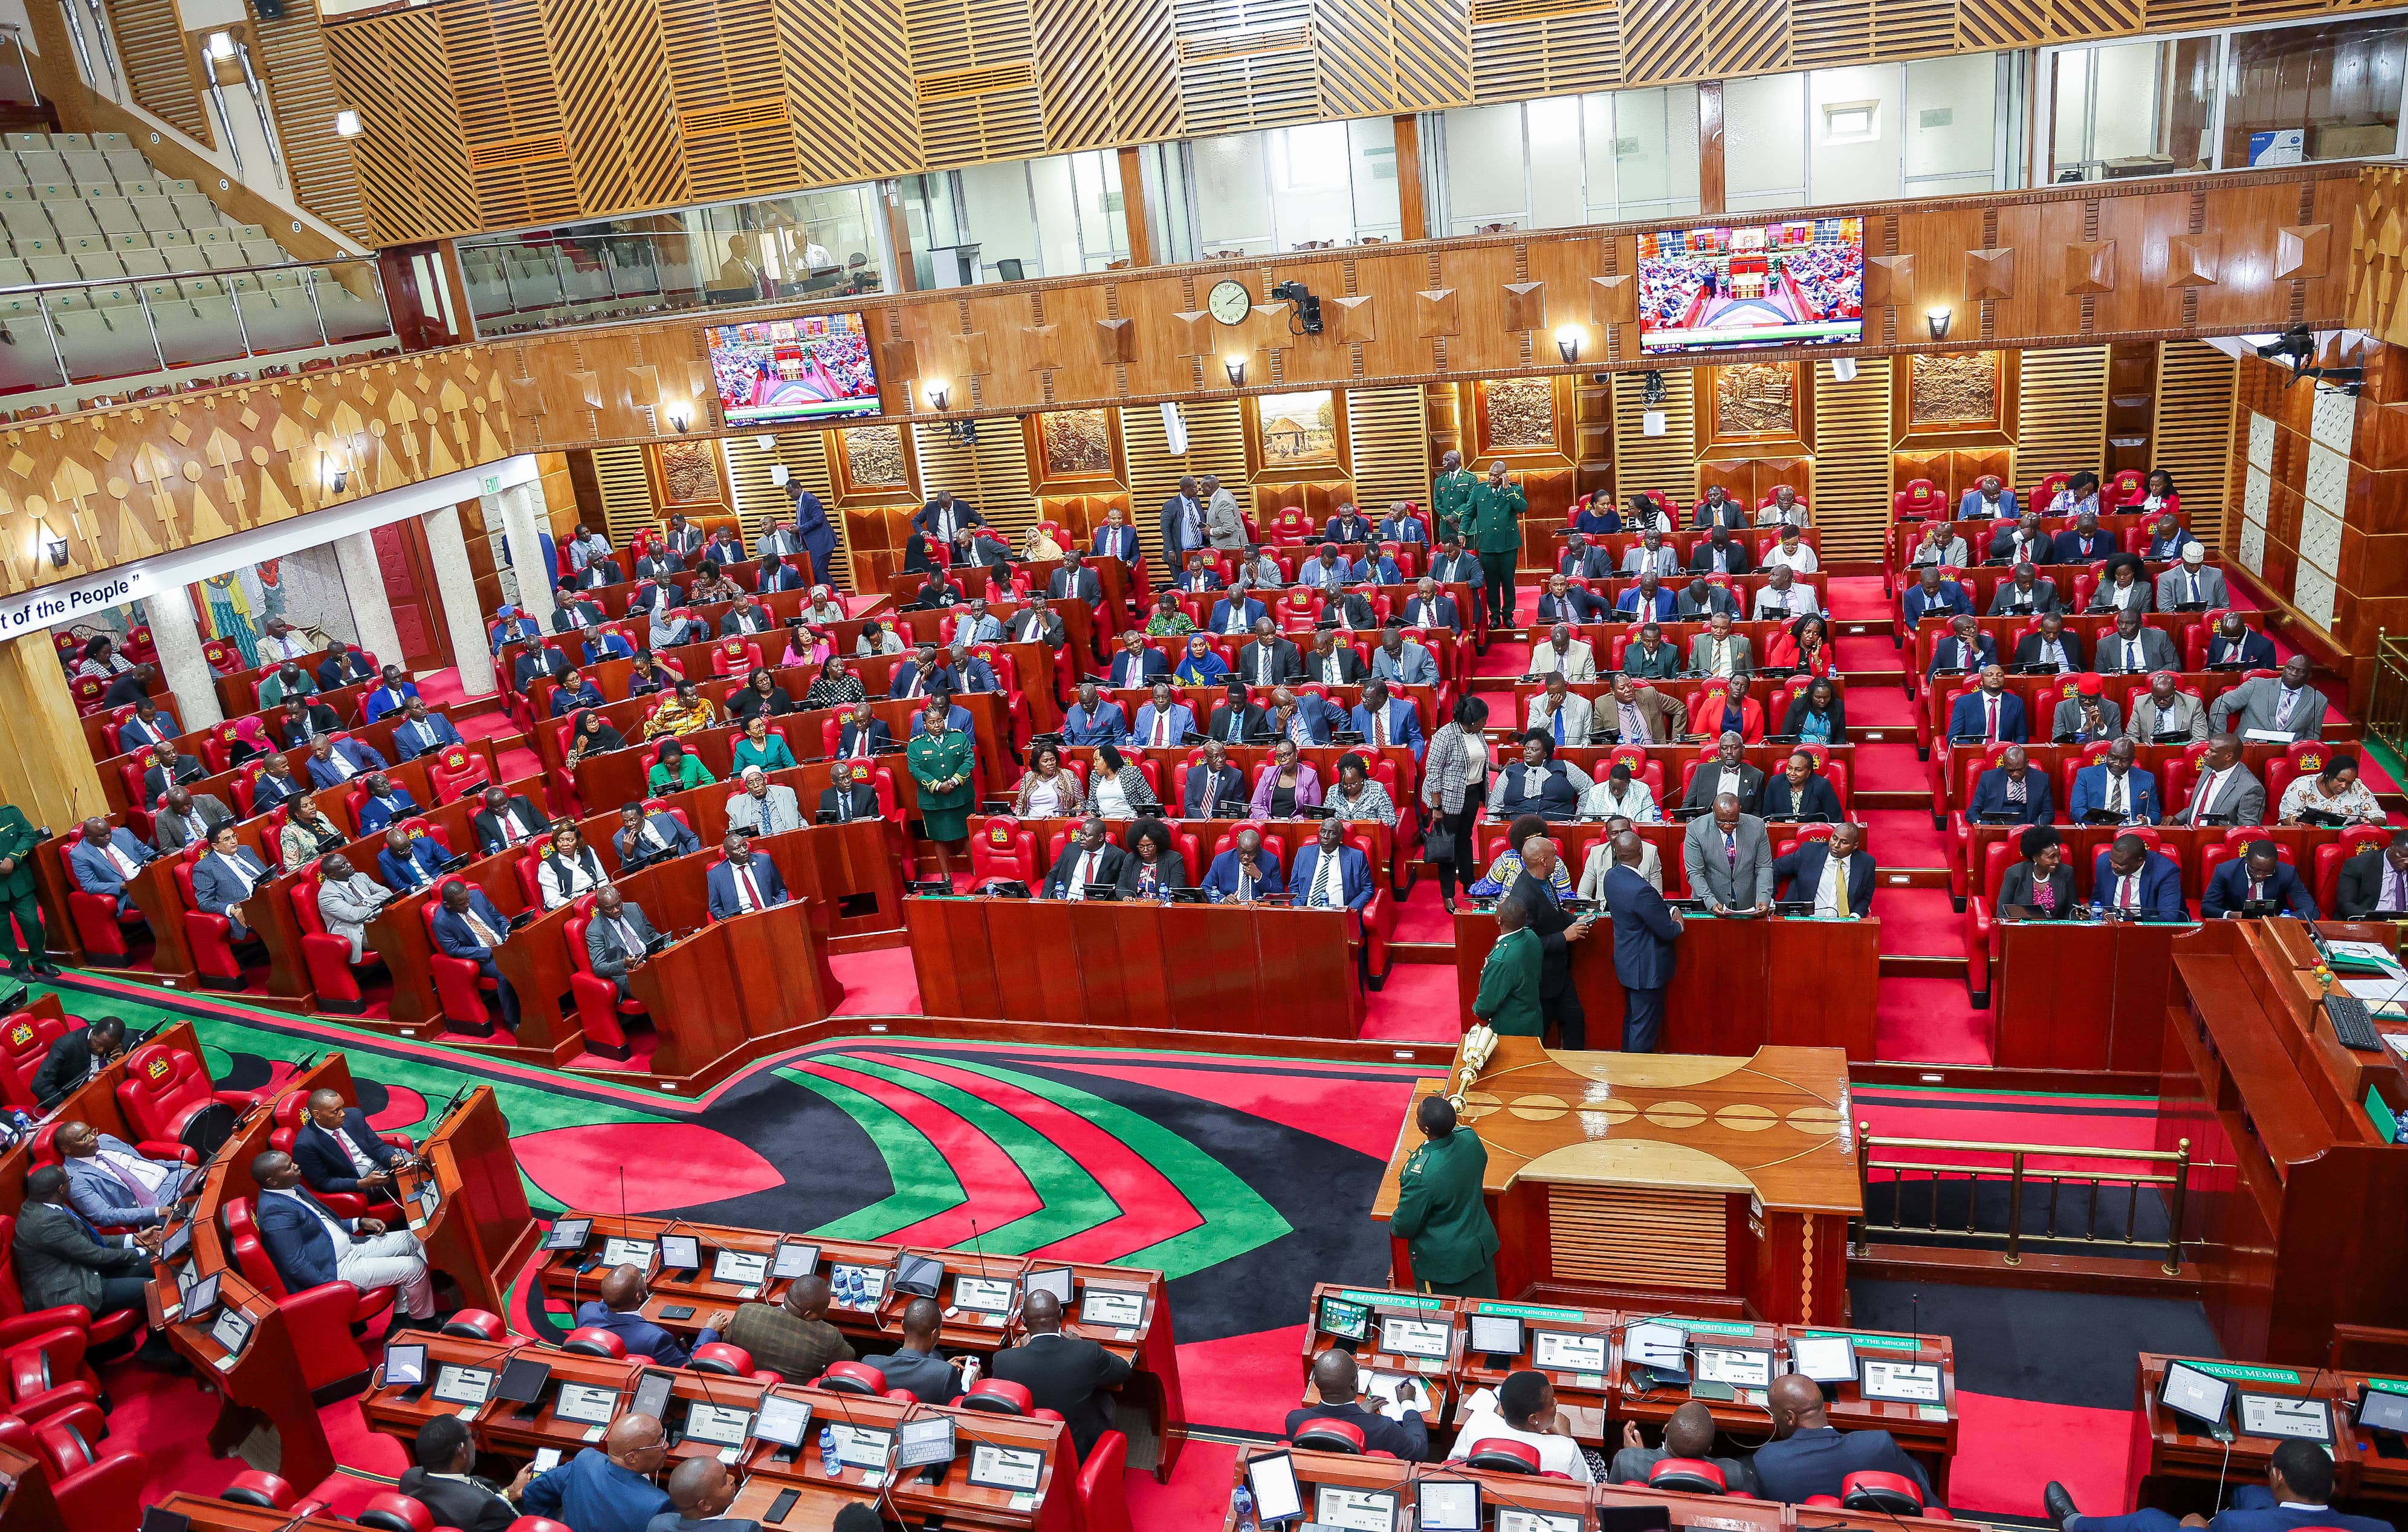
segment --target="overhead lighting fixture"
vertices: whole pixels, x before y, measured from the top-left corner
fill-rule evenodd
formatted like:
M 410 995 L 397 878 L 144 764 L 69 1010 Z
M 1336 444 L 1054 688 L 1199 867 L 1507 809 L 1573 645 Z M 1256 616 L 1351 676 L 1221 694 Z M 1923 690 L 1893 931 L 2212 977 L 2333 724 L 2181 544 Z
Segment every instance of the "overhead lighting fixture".
M 949 383 L 944 380 L 930 380 L 924 385 L 929 410 L 934 412 L 943 412 L 947 408 L 950 396 Z
M 681 434 L 684 434 L 688 431 L 690 420 L 689 415 L 683 412 L 677 412 L 670 415 L 671 423 L 676 431 Z
M 361 117 L 355 109 L 346 108 L 338 110 L 334 121 L 334 130 L 340 137 L 357 137 L 365 131 Z
M 220 60 L 229 60 L 234 58 L 236 51 L 235 40 L 229 32 L 220 31 L 209 34 L 207 39 L 207 48 L 209 57 Z
M 1235 387 L 1244 387 L 1248 363 L 1246 358 L 1240 356 L 1225 357 L 1225 371 L 1230 384 Z
M 1928 332 L 1932 340 L 1943 340 L 1949 335 L 1953 319 L 1953 310 L 1946 306 L 1935 306 L 1927 310 L 1926 314 Z
M 1572 364 L 1578 360 L 1583 340 L 1583 333 L 1578 326 L 1568 324 L 1557 328 L 1555 333 L 1555 340 L 1562 363 Z

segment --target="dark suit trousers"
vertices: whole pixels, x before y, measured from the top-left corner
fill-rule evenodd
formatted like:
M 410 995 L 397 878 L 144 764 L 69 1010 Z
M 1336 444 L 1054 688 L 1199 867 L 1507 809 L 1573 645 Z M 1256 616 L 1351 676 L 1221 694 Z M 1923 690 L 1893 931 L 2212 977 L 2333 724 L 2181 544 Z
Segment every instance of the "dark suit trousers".
M 142 1277 L 104 1277 L 98 1303 L 90 1310 L 95 1320 L 108 1314 L 129 1309 L 138 1309 L 144 1307 L 148 1283 Z
M 1542 1026 L 1553 1025 L 1558 1028 L 1557 1047 L 1573 1051 L 1585 1048 L 1585 1018 L 1577 988 L 1568 977 L 1563 989 L 1555 994 L 1541 994 Z
M 1641 989 L 1625 986 L 1626 1013 L 1621 1050 L 1627 1052 L 1654 1052 L 1658 1045 L 1668 987 Z
M 2172 1513 L 2154 1508 L 2144 1508 L 2128 1514 L 2106 1516 L 2084 1516 L 2080 1518 L 2080 1532 L 2176 1532 L 2181 1524 Z M 2245 1484 L 2234 1488 L 2229 1508 L 2243 1510 L 2269 1510 L 2276 1509 L 2271 1491 L 2262 1484 Z M 2072 1532 L 2073 1523 L 2069 1521 L 2067 1532 Z
M 511 982 L 502 975 L 494 961 L 488 960 L 479 964 L 480 977 L 494 979 L 497 985 L 497 1001 L 502 1029 L 515 1036 L 520 1025 L 520 1005 Z

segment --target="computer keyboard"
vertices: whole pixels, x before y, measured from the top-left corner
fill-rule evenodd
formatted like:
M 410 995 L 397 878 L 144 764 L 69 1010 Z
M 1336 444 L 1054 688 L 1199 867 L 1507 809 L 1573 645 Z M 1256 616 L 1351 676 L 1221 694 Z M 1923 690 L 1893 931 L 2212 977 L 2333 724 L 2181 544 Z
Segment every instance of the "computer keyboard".
M 2323 997 L 2326 1013 L 2338 1041 L 2345 1048 L 2357 1050 L 2373 1051 L 2381 1048 L 2380 1040 L 2372 1024 L 2368 1009 L 2362 1001 L 2352 995 L 2334 993 Z

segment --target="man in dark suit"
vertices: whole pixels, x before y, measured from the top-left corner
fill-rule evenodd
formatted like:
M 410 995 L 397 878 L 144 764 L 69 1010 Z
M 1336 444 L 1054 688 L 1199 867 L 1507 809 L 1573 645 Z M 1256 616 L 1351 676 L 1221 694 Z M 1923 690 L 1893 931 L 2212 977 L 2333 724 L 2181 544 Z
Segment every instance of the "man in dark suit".
M 2080 636 L 2065 630 L 2062 614 L 2050 612 L 2040 617 L 2038 629 L 2018 639 L 2012 656 L 2019 671 L 2026 666 L 2046 663 L 2054 667 L 2059 674 L 2084 669 L 2084 650 Z
M 538 677 L 560 678 L 571 669 L 571 662 L 566 654 L 557 649 L 547 647 L 530 647 L 517 655 L 512 667 L 512 690 L 523 696 Z
M 1227 762 L 1225 734 L 1212 734 L 1204 747 L 1204 759 L 1189 767 L 1182 806 L 1183 818 L 1208 818 L 1222 817 L 1215 811 L 1226 802 L 1246 803 L 1248 796 L 1244 774 Z M 1214 711 L 1218 720 L 1230 712 L 1229 703 Z M 1244 810 L 1239 807 L 1234 817 L 1244 817 Z M 1250 710 L 1259 715 L 1261 709 Z
M 1325 628 L 1315 633 L 1312 651 L 1304 657 L 1302 680 L 1327 685 L 1359 685 L 1364 673 L 1364 663 L 1351 643 L 1340 644 L 1336 629 Z
M 1043 898 L 1084 900 L 1086 889 L 1096 884 L 1117 884 L 1126 852 L 1109 842 L 1105 821 L 1092 815 L 1083 820 L 1075 838 L 1065 849 L 1042 880 L 1039 891 Z
M 1163 503 L 1160 513 L 1161 542 L 1167 565 L 1175 569 L 1184 565 L 1189 555 L 1208 546 L 1204 529 L 1205 505 L 1194 476 L 1182 476 L 1177 492 Z
M 1226 701 L 1214 706 L 1209 717 L 1206 732 L 1210 739 L 1227 744 L 1236 744 L 1268 738 L 1270 729 L 1268 709 L 1250 701 L 1247 687 L 1241 683 L 1233 681 L 1227 687 Z
M 1550 577 L 1538 601 L 1536 620 L 1538 624 L 1551 627 L 1556 623 L 1580 624 L 1608 620 L 1606 615 L 1612 609 L 1610 605 L 1585 588 L 1572 586 L 1566 576 L 1560 573 Z
M 620 826 L 612 834 L 612 844 L 622 864 L 690 854 L 699 849 L 699 840 L 694 830 L 665 811 L 647 814 L 641 802 L 630 802 L 622 805 Z
M 496 950 L 508 938 L 508 925 L 484 893 L 464 880 L 456 879 L 442 886 L 441 907 L 433 918 L 432 932 L 438 949 L 446 956 L 476 964 L 480 978 L 497 981 L 496 1002 L 502 1029 L 515 1036 L 519 1024 L 519 1000 L 509 980 L 501 974 L 495 962 Z
M 2336 918 L 2343 919 L 2359 919 L 2377 910 L 2389 912 L 2408 910 L 2408 830 L 2395 831 L 2387 845 L 2364 851 L 2342 862 L 2336 894 Z
M 756 574 L 755 590 L 764 595 L 805 588 L 808 583 L 787 559 L 776 558 L 761 564 Z
M 943 1323 L 943 1312 L 934 1299 L 916 1295 L 904 1307 L 901 1316 L 902 1344 L 892 1353 L 864 1359 L 867 1366 L 879 1369 L 891 1388 L 907 1389 L 925 1404 L 945 1404 L 959 1396 L 964 1386 L 959 1369 L 937 1354 L 937 1341 Z
M 1688 567 L 1693 573 L 1737 575 L 1750 572 L 1754 567 L 1745 541 L 1733 536 L 1727 526 L 1719 524 L 1692 549 Z
M 1401 613 L 1394 619 L 1405 627 L 1439 629 L 1460 634 L 1462 627 L 1458 605 L 1453 597 L 1445 593 L 1431 578 L 1425 576 L 1416 582 L 1414 595 L 1407 600 Z
M 2010 615 L 2035 616 L 2062 611 L 2061 597 L 2055 581 L 2039 578 L 2035 565 L 2026 562 L 2015 565 L 2012 577 L 1996 587 L 1987 614 L 1992 616 Z
M 1128 628 L 1120 636 L 1121 650 L 1115 654 L 1106 673 L 1108 684 L 1114 688 L 1142 688 L 1150 686 L 1156 678 L 1168 675 L 1170 663 L 1158 650 L 1149 647 L 1140 629 Z
M 2028 739 L 2028 725 L 2023 701 L 2017 694 L 2005 688 L 2004 670 L 1993 662 L 1982 667 L 1979 687 L 1956 698 L 1951 708 L 1945 735 L 1949 743 L 2025 742 Z
M 638 904 L 625 900 L 618 889 L 606 884 L 597 893 L 584 937 L 588 961 L 592 973 L 613 981 L 622 1001 L 633 997 L 625 977 L 630 967 L 641 962 L 658 934 Z
M 500 787 L 489 787 L 482 796 L 480 808 L 471 820 L 481 856 L 517 845 L 547 830 L 549 820 L 523 795 L 512 795 Z
M 1550 880 L 1557 860 L 1553 844 L 1543 833 L 1531 836 L 1520 848 L 1525 866 L 1507 894 L 1522 904 L 1529 930 L 1540 937 L 1541 946 L 1541 998 L 1544 1023 L 1558 1027 L 1558 1048 L 1578 1051 L 1585 1047 L 1584 1013 L 1577 990 L 1570 981 L 1569 944 L 1584 938 L 1595 923 L 1595 916 L 1572 917 L 1560 906 Z
M 1992 635 L 1979 631 L 1977 620 L 1969 614 L 1952 618 L 1949 633 L 1935 642 L 1931 663 L 1927 672 L 1927 680 L 1943 672 L 1972 672 L 1997 661 L 1997 645 Z
M 133 754 L 149 749 L 174 738 L 177 726 L 173 717 L 162 712 L 156 701 L 146 695 L 134 701 L 134 715 L 118 727 L 117 742 L 121 753 Z
M 2030 767 L 2026 750 L 2020 745 L 2012 745 L 2003 752 L 2000 764 L 1978 774 L 1968 817 L 1974 823 L 1991 822 L 1998 816 L 2012 816 L 2002 822 L 2028 825 L 2046 824 L 2054 819 L 2053 784 L 2048 773 Z
M 939 543 L 952 544 L 959 528 L 985 527 L 986 519 L 967 502 L 957 500 L 950 489 L 939 488 L 910 519 L 912 528 Z
M 519 1517 L 519 1510 L 506 1495 L 516 1496 L 533 1476 L 532 1465 L 523 1469 L 507 1493 L 472 1475 L 477 1456 L 471 1433 L 456 1415 L 446 1413 L 428 1421 L 417 1433 L 414 1444 L 415 1465 L 404 1471 L 398 1481 L 399 1493 L 426 1506 L 437 1525 L 466 1532 L 504 1532 Z
M 170 788 L 189 785 L 204 780 L 208 774 L 207 767 L 194 756 L 176 751 L 172 744 L 163 744 L 152 750 L 150 765 L 146 769 L 143 779 L 144 802 L 155 807 Z
M 91 1223 L 68 1207 L 67 1174 L 58 1165 L 44 1165 L 29 1173 L 11 1249 L 27 1309 L 36 1310 L 76 1305 L 86 1308 L 93 1318 L 143 1306 L 151 1257 L 164 1238 L 164 1228 L 147 1228 L 108 1242 L 101 1239 Z
M 296 1293 L 340 1279 L 362 1292 L 396 1288 L 395 1308 L 411 1322 L 424 1322 L 435 1317 L 433 1284 L 423 1246 L 408 1229 L 389 1230 L 380 1219 L 338 1219 L 304 1186 L 301 1172 L 290 1154 L 271 1149 L 254 1156 L 249 1168 L 260 1192 L 254 1200 L 254 1222 L 270 1262 L 289 1291 Z
M 1263 615 L 1254 624 L 1254 637 L 1238 649 L 1236 678 L 1251 686 L 1279 685 L 1304 679 L 1303 658 L 1296 643 L 1280 636 L 1270 617 Z
M 125 1047 L 126 1024 L 116 1017 L 100 1017 L 82 1028 L 70 1030 L 51 1045 L 30 1087 L 38 1104 L 46 1110 L 58 1105 L 71 1092 L 122 1054 Z
M 328 1088 L 312 1091 L 306 1104 L 304 1120 L 295 1130 L 291 1152 L 310 1190 L 322 1193 L 356 1193 L 373 1196 L 390 1196 L 394 1172 L 410 1159 L 408 1151 L 386 1142 L 370 1128 L 364 1111 L 346 1103 L 339 1093 Z
M 1828 840 L 1806 840 L 1788 855 L 1777 858 L 1774 863 L 1775 883 L 1785 890 L 1779 897 L 1791 902 L 1812 902 L 1816 917 L 1860 917 L 1870 914 L 1875 891 L 1875 859 L 1858 849 L 1862 832 L 1855 824 L 1840 824 Z M 1835 859 L 1843 870 L 1832 882 L 1828 898 L 1823 888 L 1827 872 Z M 1844 892 L 1844 906 L 1839 898 Z
M 1627 830 L 1614 836 L 1610 845 L 1613 861 L 1603 881 L 1603 893 L 1614 937 L 1614 965 L 1627 1002 L 1622 1050 L 1631 1052 L 1654 1052 L 1659 1040 L 1664 1003 L 1676 961 L 1675 943 L 1684 929 L 1665 900 L 1639 871 L 1645 855 L 1645 842 L 1634 831 Z
M 1727 491 L 1719 484 L 1707 487 L 1699 503 L 1693 510 L 1690 528 L 1699 529 L 1711 528 L 1725 529 L 1742 528 L 1748 525 L 1745 508 L 1728 496 Z
M 1067 1422 L 1082 1461 L 1113 1423 L 1108 1393 L 1131 1376 L 1132 1365 L 1091 1339 L 1064 1337 L 1060 1301 L 1050 1292 L 1031 1292 L 1023 1303 L 1021 1319 L 1026 1337 L 1021 1345 L 997 1351 L 993 1363 L 993 1376 L 1028 1388 L 1035 1407 L 1058 1411 Z
M 2208 643 L 2205 662 L 2209 667 L 2236 666 L 2253 669 L 2272 669 L 2277 666 L 2276 650 L 2271 639 L 2250 628 L 2239 613 L 2229 611 L 2220 616 Z
M 310 699 L 295 697 L 287 700 L 281 708 L 268 719 L 273 732 L 280 737 L 287 749 L 306 746 L 319 735 L 339 730 L 343 727 L 339 715 L 329 705 Z
M 2317 905 L 2292 865 L 2280 860 L 2274 843 L 2268 839 L 2248 842 L 2243 857 L 2223 860 L 2208 882 L 2201 902 L 2201 915 L 2207 918 L 2230 918 L 2243 915 L 2244 903 L 2272 902 L 2285 912 L 2309 921 L 2319 918 Z
M 356 776 L 379 772 L 388 763 L 371 747 L 355 740 L 321 734 L 312 743 L 309 755 L 305 762 L 313 790 L 337 786 Z
M 376 679 L 379 670 L 369 662 L 358 644 L 340 644 L 332 649 L 318 668 L 317 678 L 321 691 L 330 691 Z
M 830 786 L 821 793 L 818 802 L 818 814 L 833 817 L 839 823 L 881 817 L 881 803 L 868 778 L 868 768 L 863 767 L 857 775 L 853 767 L 840 759 L 831 767 Z
M 2060 565 L 2091 563 L 2119 550 L 2120 542 L 2116 536 L 2099 528 L 2095 512 L 2084 511 L 2077 515 L 2074 526 L 2059 531 L 2055 535 L 2052 562 Z
M 839 729 L 838 756 L 848 759 L 862 759 L 889 751 L 894 747 L 895 742 L 888 725 L 875 715 L 871 704 L 866 698 L 849 710 Z
M 1558 556 L 1555 572 L 1569 578 L 1600 580 L 1612 577 L 1618 568 L 1610 550 L 1601 542 L 1591 542 L 1585 534 L 1575 531 L 1567 534 L 1565 551 Z
M 1105 521 L 1096 528 L 1091 542 L 1091 551 L 1094 556 L 1118 557 L 1133 569 L 1140 556 L 1140 545 L 1136 530 L 1127 525 L 1119 507 L 1113 506 L 1107 509 Z
M 2309 1440 L 2295 1438 L 2278 1442 L 2272 1454 L 2264 1484 L 2236 1485 L 2229 1507 L 2204 1525 L 2209 1532 L 2297 1532 L 2303 1527 L 2334 1528 L 2341 1532 L 2391 1532 L 2391 1524 L 2375 1518 L 2337 1512 L 2329 1506 L 2335 1468 L 2325 1448 Z M 2045 1485 L 2042 1501 L 2048 1517 L 2064 1532 L 2172 1532 L 2200 1521 L 2196 1516 L 2178 1522 L 2172 1513 L 2153 1507 L 2116 1516 L 2082 1516 L 2062 1483 L 2052 1481 Z
M 722 844 L 723 859 L 710 869 L 706 878 L 710 918 L 717 920 L 788 903 L 789 893 L 772 860 L 765 853 L 751 852 L 745 835 L 731 832 Z
M 1875 1470 L 1909 1478 L 1929 1500 L 1929 1483 L 1922 1467 L 1882 1429 L 1839 1433 L 1828 1421 L 1820 1386 L 1799 1373 L 1788 1373 L 1774 1379 L 1770 1395 L 1776 1439 L 1758 1449 L 1753 1466 L 1767 1498 L 1797 1505 L 1816 1495 L 1838 1496 L 1847 1475 L 1862 1470 Z
M 1065 552 L 1061 565 L 1048 579 L 1046 592 L 1049 600 L 1076 600 L 1094 606 L 1104 599 L 1100 579 L 1095 571 L 1085 567 L 1080 551 L 1074 548 Z
M 387 887 L 406 893 L 430 888 L 440 874 L 448 854 L 431 834 L 414 834 L 398 825 L 388 826 L 382 847 L 378 851 L 378 870 Z
M 608 613 L 597 603 L 588 600 L 568 600 L 556 607 L 552 619 L 552 630 L 557 634 L 590 629 L 609 620 Z
M 2139 835 L 2124 834 L 2098 854 L 2094 866 L 2092 901 L 2132 918 L 2176 921 L 2186 918 L 2179 866 L 2172 858 L 2153 850 Z
M 612 1269 L 601 1279 L 597 1296 L 580 1305 L 574 1316 L 576 1327 L 605 1330 L 621 1337 L 630 1358 L 647 1358 L 666 1367 L 684 1367 L 690 1357 L 690 1350 L 670 1332 L 644 1318 L 642 1311 L 648 1295 L 643 1269 L 632 1265 L 623 1265 Z M 695 1346 L 710 1344 L 718 1338 L 718 1331 L 706 1326 L 695 1335 Z
M 1426 1461 L 1429 1450 L 1426 1427 L 1419 1409 L 1404 1408 L 1395 1417 L 1359 1403 L 1359 1376 L 1354 1354 L 1333 1346 L 1315 1358 L 1312 1369 L 1318 1403 L 1291 1410 L 1285 1420 L 1285 1435 L 1292 1438 L 1318 1420 L 1333 1420 L 1353 1424 L 1362 1434 L 1365 1452 L 1387 1453 L 1402 1462 Z
M 1049 608 L 1047 599 L 1042 593 L 1031 592 L 1027 605 L 1006 620 L 1006 640 L 1014 643 L 1039 643 L 1050 648 L 1058 650 L 1068 643 L 1067 628 L 1062 619 Z

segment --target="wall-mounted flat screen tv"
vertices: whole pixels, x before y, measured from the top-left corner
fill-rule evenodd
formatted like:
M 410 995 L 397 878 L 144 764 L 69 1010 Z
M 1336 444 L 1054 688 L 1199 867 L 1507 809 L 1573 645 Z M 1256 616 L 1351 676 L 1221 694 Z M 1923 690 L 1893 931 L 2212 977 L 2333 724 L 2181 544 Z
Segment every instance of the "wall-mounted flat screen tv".
M 709 330 L 710 357 L 728 426 L 823 420 L 876 415 L 881 406 L 873 353 L 862 313 L 848 312 L 714 326 Z
M 1852 217 L 1820 217 L 1770 224 L 1689 227 L 1639 235 L 1641 349 L 1645 353 L 1712 352 L 1805 344 L 1856 343 L 1863 339 L 1864 221 Z

